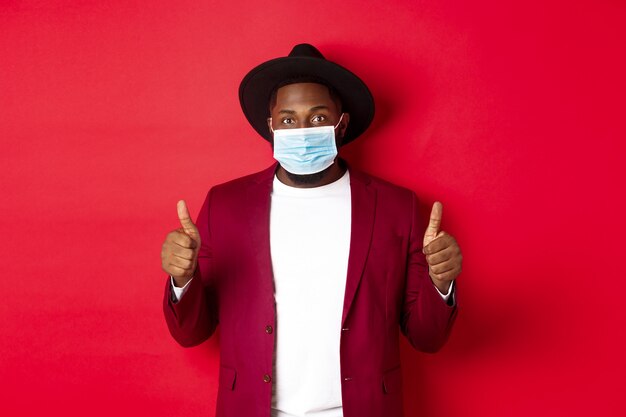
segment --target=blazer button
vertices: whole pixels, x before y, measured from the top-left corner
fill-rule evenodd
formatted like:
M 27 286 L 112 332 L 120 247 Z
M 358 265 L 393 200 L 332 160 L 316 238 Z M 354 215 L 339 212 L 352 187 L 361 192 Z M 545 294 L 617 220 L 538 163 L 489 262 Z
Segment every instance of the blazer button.
M 340 330 L 344 331 L 348 331 L 350 329 L 346 327 L 347 328 L 343 328 Z
M 273 331 L 273 329 L 271 325 L 267 325 L 265 328 L 265 332 L 268 334 L 271 334 Z
M 271 380 L 271 376 L 269 374 L 265 374 L 263 377 L 263 381 L 266 383 L 269 383 Z

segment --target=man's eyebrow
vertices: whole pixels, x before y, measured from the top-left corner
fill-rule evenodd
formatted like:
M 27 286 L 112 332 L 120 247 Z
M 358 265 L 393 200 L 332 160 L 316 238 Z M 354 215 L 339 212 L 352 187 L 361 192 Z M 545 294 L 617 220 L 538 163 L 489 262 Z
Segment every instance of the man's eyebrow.
M 311 112 L 324 109 L 328 111 L 329 107 L 325 105 L 318 105 L 313 107 L 312 107 L 308 110 Z M 278 112 L 280 113 L 293 114 L 297 113 L 293 110 L 285 109 L 282 109 Z
M 328 106 L 324 105 L 317 105 L 319 106 L 315 106 L 309 109 L 309 111 L 315 111 L 324 109 L 328 110 L 329 108 Z

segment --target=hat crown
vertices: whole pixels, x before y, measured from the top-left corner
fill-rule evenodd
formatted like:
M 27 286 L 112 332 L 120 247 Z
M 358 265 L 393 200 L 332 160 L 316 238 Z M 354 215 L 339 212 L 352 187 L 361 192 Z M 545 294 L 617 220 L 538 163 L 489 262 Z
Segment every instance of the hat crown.
M 291 51 L 288 56 L 291 57 L 307 57 L 311 58 L 326 59 L 319 50 L 312 45 L 305 43 L 295 45 Z

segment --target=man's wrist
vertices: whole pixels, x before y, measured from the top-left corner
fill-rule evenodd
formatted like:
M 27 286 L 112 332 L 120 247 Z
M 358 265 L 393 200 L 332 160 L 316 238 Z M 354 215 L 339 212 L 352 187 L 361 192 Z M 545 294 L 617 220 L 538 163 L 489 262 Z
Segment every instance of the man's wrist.
M 434 284 L 435 286 L 441 294 L 443 296 L 449 296 L 451 292 L 452 285 L 452 281 L 446 281 L 448 282 L 438 283 Z
M 174 277 L 170 275 L 171 278 L 175 287 L 180 288 L 182 288 L 186 286 L 193 277 L 193 276 L 188 278 L 182 277 Z

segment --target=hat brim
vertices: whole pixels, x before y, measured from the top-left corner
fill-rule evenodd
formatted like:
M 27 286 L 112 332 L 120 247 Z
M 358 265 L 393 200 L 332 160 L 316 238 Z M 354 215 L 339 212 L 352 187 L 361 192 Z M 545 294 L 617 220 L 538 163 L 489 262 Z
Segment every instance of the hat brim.
M 239 97 L 241 106 L 245 116 L 254 129 L 266 140 L 271 141 L 272 136 L 267 124 L 267 119 L 269 115 L 269 101 L 273 90 L 280 82 L 294 77 L 309 76 L 323 80 L 333 87 L 341 97 L 342 105 L 342 111 L 350 114 L 350 121 L 343 140 L 343 144 L 349 143 L 363 133 L 372 122 L 374 115 L 374 102 L 371 92 L 362 80 L 345 68 L 328 60 L 310 57 L 295 56 L 276 58 L 261 64 L 250 71 L 241 82 L 239 89 Z

